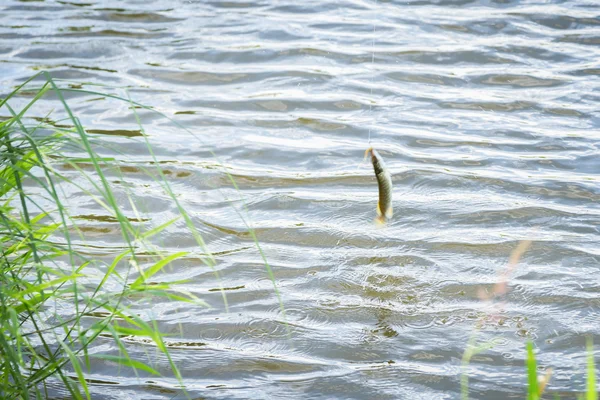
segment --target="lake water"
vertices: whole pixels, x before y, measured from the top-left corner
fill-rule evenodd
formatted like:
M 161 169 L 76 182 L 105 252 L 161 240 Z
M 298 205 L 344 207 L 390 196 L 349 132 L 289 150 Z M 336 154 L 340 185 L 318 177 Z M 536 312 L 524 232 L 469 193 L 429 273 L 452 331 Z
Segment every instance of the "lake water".
M 478 399 L 523 399 L 526 390 L 525 343 L 533 340 L 541 370 L 554 369 L 548 391 L 569 400 L 585 389 L 585 334 L 591 334 L 600 347 L 600 185 L 600 3 L 594 0 L 257 1 L 3 1 L 0 5 L 0 86 L 4 94 L 39 70 L 49 70 L 53 77 L 77 82 L 80 88 L 123 94 L 126 87 L 133 100 L 156 108 L 190 129 L 194 136 L 152 112 L 140 110 L 143 125 L 177 195 L 216 257 L 220 280 L 201 261 L 202 253 L 180 220 L 156 241 L 163 250 L 192 252 L 170 268 L 170 280 L 189 279 L 183 287 L 209 303 L 210 309 L 160 301 L 139 310 L 145 319 L 154 318 L 163 331 L 192 398 L 223 399 L 301 398 L 374 399 L 460 399 L 461 358 L 479 324 L 479 341 L 494 345 L 470 360 L 470 397 Z M 90 133 L 112 144 L 124 176 L 113 185 L 121 201 L 129 187 L 136 206 L 158 225 L 175 217 L 178 211 L 154 180 L 139 171 L 152 166 L 128 103 L 93 96 L 69 95 L 68 102 Z M 93 399 L 185 399 L 165 357 L 152 346 L 132 341 L 131 355 L 151 362 L 165 376 L 139 379 L 129 370 L 96 360 L 89 374 Z M 122 249 L 119 228 L 94 201 L 77 191 L 67 194 L 89 239 L 78 247 L 88 255 L 107 260 Z M 371 134 L 371 143 L 385 159 L 394 181 L 394 217 L 385 228 L 373 225 L 378 190 L 371 165 L 361 162 Z M 533 241 L 510 277 L 508 294 L 493 307 L 480 299 L 481 290 L 490 292 L 507 265 L 510 254 L 524 239 Z M 259 253 L 241 215 L 250 223 L 274 272 L 285 316 Z M 36 113 L 59 121 L 64 115 L 58 102 L 49 98 Z M 117 354 L 111 339 L 102 337 L 92 352 Z M 51 391 L 56 398 L 68 395 L 58 383 Z M 225 309 L 219 288 L 225 287 L 230 310 Z M 224 170 L 232 174 L 241 191 L 234 190 Z

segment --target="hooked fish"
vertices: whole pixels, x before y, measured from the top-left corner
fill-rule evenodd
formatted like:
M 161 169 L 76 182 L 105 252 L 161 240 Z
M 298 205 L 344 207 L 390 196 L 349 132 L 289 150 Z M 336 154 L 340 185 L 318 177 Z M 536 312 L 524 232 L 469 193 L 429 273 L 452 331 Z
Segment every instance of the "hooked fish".
M 371 159 L 378 184 L 379 194 L 379 199 L 377 207 L 377 212 L 378 216 L 376 219 L 377 222 L 382 224 L 384 223 L 393 216 L 392 197 L 392 182 L 391 175 L 387 169 L 383 159 L 376 150 L 371 147 L 365 151 L 365 159 L 370 152 L 371 156 Z

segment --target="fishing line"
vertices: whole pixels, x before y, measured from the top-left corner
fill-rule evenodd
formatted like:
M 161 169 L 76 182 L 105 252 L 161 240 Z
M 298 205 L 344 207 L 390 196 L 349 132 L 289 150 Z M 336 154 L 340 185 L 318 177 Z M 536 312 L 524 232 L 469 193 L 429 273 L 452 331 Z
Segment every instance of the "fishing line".
M 369 101 L 369 113 L 372 117 L 372 111 L 373 83 L 373 76 L 371 76 L 370 98 Z M 373 25 L 373 29 L 372 48 L 372 56 L 371 65 L 373 68 L 374 64 L 374 45 L 376 32 L 375 29 L 376 27 L 374 23 Z M 370 147 L 371 141 L 371 125 L 369 125 L 368 134 L 368 143 Z
M 393 189 L 392 176 L 387 168 L 383 159 L 375 149 L 371 145 L 371 127 L 377 118 L 373 118 L 373 122 L 369 125 L 368 134 L 368 139 L 369 147 L 365 153 L 365 158 L 370 154 L 375 174 L 377 179 L 379 195 L 379 200 L 377 206 L 377 218 L 374 220 L 379 224 L 384 225 L 393 215 Z M 376 25 L 374 21 L 373 26 L 372 51 L 371 64 L 371 73 L 369 107 L 369 113 L 372 117 L 372 105 L 374 78 L 374 65 L 375 60 L 374 53 L 374 44 L 376 36 Z
M 368 100 L 369 102 L 369 115 L 372 115 L 372 100 L 371 100 L 373 96 L 373 76 L 371 76 L 370 89 L 370 97 L 372 97 Z M 372 48 L 372 52 L 371 65 L 374 66 L 374 45 L 376 33 L 376 26 L 374 22 L 373 27 Z M 368 144 L 369 150 L 371 147 L 371 124 L 369 124 L 368 131 Z M 357 167 L 357 169 L 360 168 L 367 158 L 367 153 L 365 153 L 365 156 L 363 160 Z

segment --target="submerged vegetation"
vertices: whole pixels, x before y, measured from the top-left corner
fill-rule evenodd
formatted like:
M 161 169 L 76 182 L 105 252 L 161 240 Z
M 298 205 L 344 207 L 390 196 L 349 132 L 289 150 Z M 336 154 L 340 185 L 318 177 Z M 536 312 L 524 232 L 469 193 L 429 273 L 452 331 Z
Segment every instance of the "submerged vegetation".
M 185 387 L 184 380 L 170 355 L 163 334 L 147 310 L 149 303 L 158 301 L 181 302 L 201 307 L 206 305 L 203 300 L 181 288 L 182 281 L 171 281 L 161 272 L 172 263 L 189 255 L 185 252 L 168 253 L 152 240 L 178 221 L 195 240 L 205 266 L 215 269 L 216 262 L 186 211 L 179 202 L 156 158 L 136 112 L 136 108 L 150 109 L 127 99 L 103 93 L 83 91 L 129 102 L 139 125 L 139 133 L 153 162 L 153 168 L 140 169 L 158 183 L 179 213 L 179 217 L 156 226 L 135 204 L 126 185 L 120 187 L 122 196 L 115 195 L 114 182 L 124 182 L 118 159 L 101 155 L 98 150 L 107 145 L 84 129 L 65 99 L 64 92 L 78 89 L 62 88 L 46 73 L 40 73 L 15 89 L 0 102 L 0 110 L 10 116 L 0 122 L 0 239 L 2 243 L 0 282 L 0 397 L 8 399 L 46 398 L 58 382 L 73 398 L 91 398 L 86 375 L 97 360 L 129 368 L 139 377 L 167 373 L 154 368 L 149 354 L 146 360 L 130 355 L 129 344 L 138 341 L 152 345 L 168 359 L 172 374 Z M 81 192 L 102 211 L 103 217 L 117 224 L 122 239 L 115 251 L 92 253 L 86 245 L 86 230 L 72 213 L 68 194 L 71 188 Z M 551 384 L 550 372 L 540 380 L 532 344 L 528 342 L 525 370 L 528 378 L 527 400 L 541 399 L 544 392 Z M 27 116 L 46 95 L 59 100 L 68 118 L 60 123 L 50 123 L 48 118 L 33 118 Z M 468 365 L 472 356 L 493 346 L 478 343 L 474 334 L 463 357 L 462 398 L 468 399 Z M 587 392 L 581 399 L 597 400 L 592 342 L 588 339 Z M 275 288 L 284 317 L 285 313 L 271 270 L 254 232 L 241 214 Z M 91 351 L 92 344 L 108 340 L 118 350 L 106 353 Z M 29 99 L 24 106 L 14 110 L 10 104 L 17 99 Z M 496 288 L 502 295 L 506 290 L 506 279 Z M 41 81 L 42 85 L 31 91 L 28 86 Z M 232 186 L 237 190 L 236 182 L 228 175 Z M 227 299 L 222 289 L 224 305 L 227 309 Z

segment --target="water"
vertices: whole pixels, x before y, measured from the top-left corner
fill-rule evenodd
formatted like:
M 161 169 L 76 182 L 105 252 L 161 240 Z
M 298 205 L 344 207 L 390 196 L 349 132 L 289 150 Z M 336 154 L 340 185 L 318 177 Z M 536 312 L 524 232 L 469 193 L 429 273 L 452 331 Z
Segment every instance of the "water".
M 554 369 L 549 390 L 568 400 L 584 389 L 584 333 L 598 338 L 600 189 L 599 113 L 600 5 L 593 0 L 486 1 L 452 0 L 376 1 L 166 1 L 3 1 L 0 7 L 0 83 L 4 92 L 42 68 L 58 78 L 84 82 L 82 88 L 98 90 L 91 82 L 129 88 L 132 98 L 173 116 L 198 136 L 194 137 L 152 113 L 141 112 L 144 127 L 180 199 L 217 258 L 221 284 L 200 260 L 202 254 L 181 223 L 169 228 L 159 244 L 168 250 L 193 252 L 171 270 L 172 279 L 190 279 L 185 287 L 212 307 L 180 307 L 160 300 L 144 311 L 151 314 L 164 332 L 192 398 L 458 399 L 460 392 L 460 360 L 477 323 L 484 322 L 479 338 L 494 345 L 473 358 L 469 368 L 471 397 L 490 399 L 524 398 L 526 383 L 524 364 L 526 339 L 533 339 L 541 367 Z M 127 103 L 73 95 L 68 101 L 87 128 L 111 141 L 131 166 L 122 170 L 138 206 L 158 224 L 172 219 L 178 211 L 154 182 L 138 171 L 150 163 Z M 148 354 L 165 377 L 140 378 L 95 359 L 89 389 L 97 399 L 143 398 L 162 399 L 184 398 L 164 356 L 145 343 L 130 343 L 131 354 L 145 360 Z M 88 254 L 108 260 L 119 249 L 118 225 L 102 217 L 106 212 L 80 193 L 69 194 L 94 247 L 79 244 Z M 372 225 L 378 190 L 370 165 L 358 166 L 368 146 L 368 133 L 393 174 L 395 218 L 382 230 Z M 276 295 L 257 250 L 236 210 L 243 208 L 239 197 L 208 151 L 212 150 L 237 180 L 259 240 L 276 277 L 292 335 L 289 339 Z M 490 291 L 520 240 L 534 241 L 512 274 L 507 298 L 491 309 L 477 294 L 481 289 Z M 101 339 L 93 352 L 114 353 L 110 339 Z M 230 308 L 227 314 L 218 289 L 225 286 Z M 55 100 L 47 101 L 47 111 L 61 108 Z M 58 383 L 52 393 L 65 394 Z M 115 182 L 117 194 L 125 190 Z

